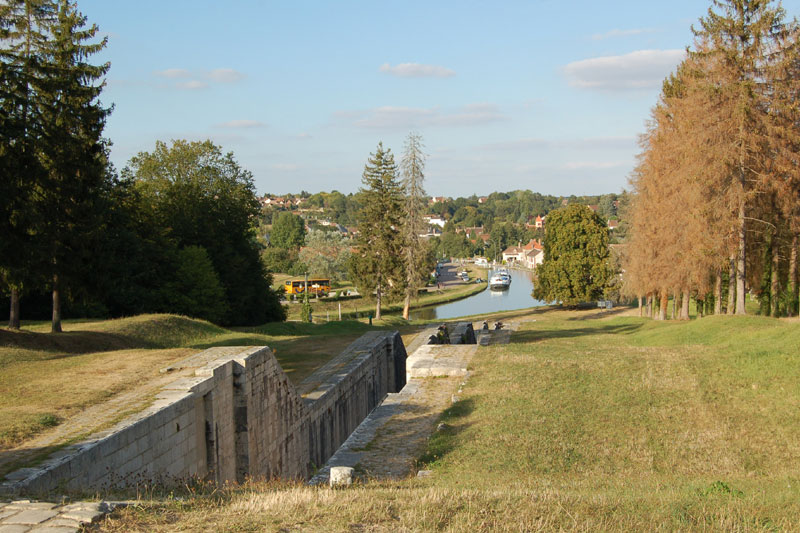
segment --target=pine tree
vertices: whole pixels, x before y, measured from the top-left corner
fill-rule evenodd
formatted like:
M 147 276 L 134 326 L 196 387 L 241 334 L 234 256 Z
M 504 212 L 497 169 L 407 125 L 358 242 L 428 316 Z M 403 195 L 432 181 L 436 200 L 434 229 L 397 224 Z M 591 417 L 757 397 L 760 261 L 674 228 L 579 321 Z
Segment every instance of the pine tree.
M 41 99 L 36 89 L 44 75 L 42 64 L 43 55 L 55 9 L 50 0 L 11 0 L 0 4 L 0 133 L 0 227 L 0 277 L 10 289 L 11 301 L 9 327 L 20 328 L 20 296 L 24 285 L 35 282 L 37 273 L 34 267 L 37 252 L 33 226 L 36 216 L 32 208 L 35 193 L 43 178 L 43 171 L 37 157 L 37 146 L 42 136 L 37 103 Z
M 44 67 L 45 75 L 38 88 L 41 98 L 39 102 L 43 137 L 39 154 L 47 175 L 38 193 L 38 217 L 41 222 L 39 235 L 49 247 L 45 266 L 50 276 L 53 300 L 52 332 L 61 332 L 61 292 L 85 278 L 84 268 L 94 257 L 93 243 L 102 232 L 101 206 L 104 188 L 108 186 L 106 148 L 102 134 L 106 119 L 111 110 L 102 106 L 98 99 L 106 82 L 100 81 L 109 69 L 110 64 L 92 65 L 86 62 L 88 58 L 106 47 L 107 39 L 92 43 L 98 29 L 96 25 L 86 27 L 87 18 L 77 11 L 76 5 L 66 0 L 59 0 L 57 15 L 52 27 L 52 38 L 45 44 Z
M 402 258 L 402 189 L 397 179 L 397 167 L 390 149 L 385 150 L 380 142 L 375 152 L 371 154 L 363 172 L 362 181 L 364 187 L 360 189 L 363 205 L 359 218 L 358 250 L 351 258 L 351 275 L 360 292 L 365 295 L 374 291 L 376 295 L 376 319 L 381 319 L 381 307 L 384 296 L 391 298 L 404 294 L 406 279 Z
M 404 235 L 403 253 L 406 271 L 406 291 L 403 310 L 403 318 L 408 321 L 411 299 L 415 296 L 417 289 L 425 280 L 432 266 L 428 264 L 428 255 L 425 251 L 425 244 L 420 236 L 425 232 L 425 222 L 423 216 L 426 206 L 426 194 L 423 186 L 424 176 L 425 158 L 421 135 L 411 132 L 406 139 L 404 155 L 401 161 L 401 170 L 405 194 L 403 231 Z

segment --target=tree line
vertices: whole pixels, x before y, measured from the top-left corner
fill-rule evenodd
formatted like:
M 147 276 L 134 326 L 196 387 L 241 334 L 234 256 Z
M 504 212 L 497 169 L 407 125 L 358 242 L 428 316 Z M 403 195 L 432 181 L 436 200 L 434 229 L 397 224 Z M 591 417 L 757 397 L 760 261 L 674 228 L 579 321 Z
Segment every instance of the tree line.
M 97 25 L 89 25 L 75 3 L 65 0 L 11 0 L 0 4 L 0 224 L 0 285 L 7 298 L 10 328 L 19 328 L 24 301 L 27 318 L 42 318 L 46 294 L 54 333 L 61 331 L 62 307 L 73 316 L 118 316 L 152 312 L 179 312 L 225 324 L 258 324 L 286 316 L 270 286 L 271 278 L 260 261 L 254 228 L 259 212 L 251 174 L 210 142 L 174 141 L 171 146 L 158 142 L 154 151 L 137 154 L 119 175 L 107 159 L 110 142 L 102 134 L 110 109 L 99 101 L 110 64 L 92 65 L 89 58 L 106 47 L 106 38 L 97 40 Z
M 673 299 L 672 315 L 688 319 L 690 299 L 694 298 L 701 313 L 745 314 L 747 292 L 758 298 L 762 313 L 777 316 L 798 314 L 797 253 L 800 224 L 800 139 L 798 103 L 800 99 L 800 45 L 797 21 L 787 21 L 785 12 L 776 2 L 761 0 L 715 0 L 694 31 L 694 43 L 676 72 L 665 80 L 658 104 L 654 107 L 647 131 L 641 138 L 642 153 L 632 179 L 631 239 L 623 262 L 628 293 L 646 301 L 648 313 L 664 320 L 668 313 L 668 300 Z

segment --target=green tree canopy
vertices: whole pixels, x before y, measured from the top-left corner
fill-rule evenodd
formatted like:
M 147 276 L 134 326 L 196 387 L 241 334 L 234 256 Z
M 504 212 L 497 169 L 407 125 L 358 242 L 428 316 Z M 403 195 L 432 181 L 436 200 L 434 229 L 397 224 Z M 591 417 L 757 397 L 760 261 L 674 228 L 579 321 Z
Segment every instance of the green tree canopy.
M 538 299 L 550 302 L 561 302 L 566 305 L 575 305 L 581 302 L 592 301 L 602 296 L 610 276 L 608 230 L 603 220 L 586 206 L 576 204 L 551 212 L 548 217 L 544 243 L 544 262 L 537 270 L 537 278 L 533 296 Z
M 272 229 L 270 233 L 270 244 L 275 247 L 287 250 L 294 248 L 298 248 L 303 245 L 305 238 L 305 225 L 302 218 L 290 212 L 280 212 L 273 220 Z
M 179 247 L 202 246 L 207 252 L 224 288 L 229 311 L 222 324 L 253 325 L 286 318 L 276 293 L 271 290 L 271 276 L 265 269 L 260 259 L 253 226 L 259 212 L 251 173 L 239 166 L 231 153 L 223 154 L 220 148 L 210 141 L 196 142 L 177 140 L 170 146 L 159 140 L 153 153 L 143 152 L 132 158 L 123 172 L 124 177 L 132 181 L 143 199 L 144 209 L 150 212 L 149 217 L 160 227 L 169 228 L 169 236 Z

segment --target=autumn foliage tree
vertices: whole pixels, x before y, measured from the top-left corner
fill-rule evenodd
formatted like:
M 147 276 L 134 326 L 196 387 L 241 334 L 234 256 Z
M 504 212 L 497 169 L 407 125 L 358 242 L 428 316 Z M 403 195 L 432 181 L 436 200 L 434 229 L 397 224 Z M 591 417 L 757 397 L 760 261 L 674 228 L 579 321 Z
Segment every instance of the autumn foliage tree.
M 707 312 L 745 314 L 745 295 L 753 291 L 766 305 L 769 313 L 789 312 L 797 307 L 796 292 L 798 116 L 795 110 L 798 102 L 796 26 L 785 22 L 783 9 L 768 0 L 713 0 L 707 16 L 701 19 L 693 48 L 675 73 L 665 81 L 659 102 L 654 108 L 647 132 L 642 136 L 639 163 L 631 179 L 634 191 L 630 242 L 624 266 L 627 290 L 631 295 L 659 302 L 656 318 L 666 318 L 667 301 L 681 302 L 679 317 L 688 318 L 690 297 L 696 298 L 699 314 Z

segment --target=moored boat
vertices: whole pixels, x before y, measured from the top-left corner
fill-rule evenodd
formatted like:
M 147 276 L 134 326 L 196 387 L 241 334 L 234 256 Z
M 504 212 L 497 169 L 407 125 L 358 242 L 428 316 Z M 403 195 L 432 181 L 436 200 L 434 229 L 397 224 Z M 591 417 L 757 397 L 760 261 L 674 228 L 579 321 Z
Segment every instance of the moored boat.
M 506 290 L 510 287 L 511 281 L 511 277 L 507 270 L 503 269 L 496 272 L 492 275 L 489 281 L 489 288 L 492 290 Z

